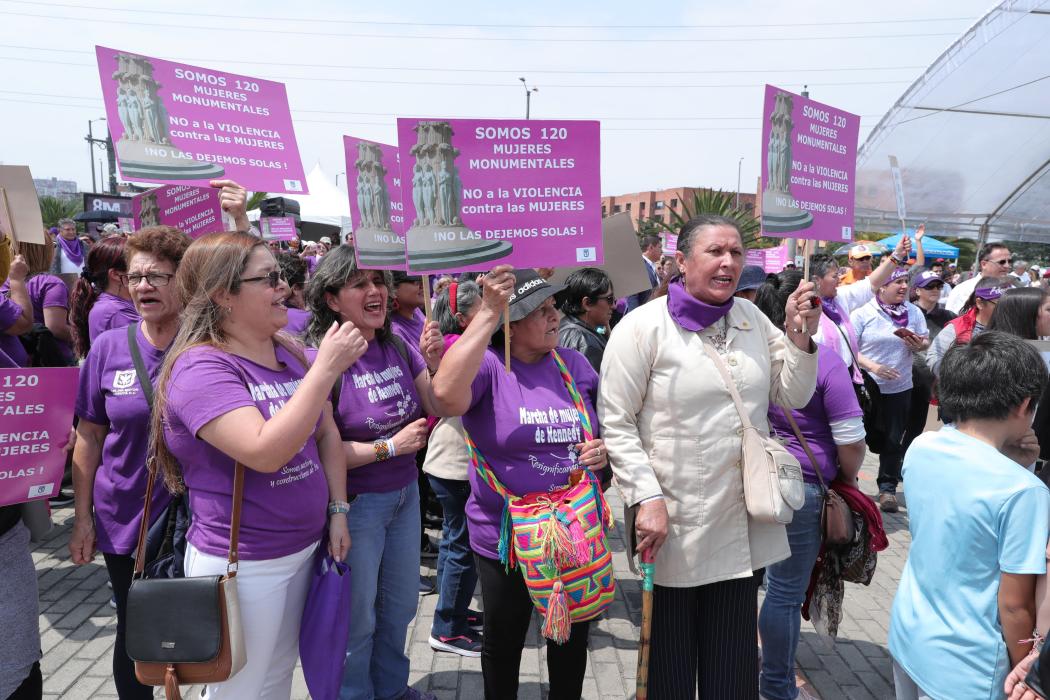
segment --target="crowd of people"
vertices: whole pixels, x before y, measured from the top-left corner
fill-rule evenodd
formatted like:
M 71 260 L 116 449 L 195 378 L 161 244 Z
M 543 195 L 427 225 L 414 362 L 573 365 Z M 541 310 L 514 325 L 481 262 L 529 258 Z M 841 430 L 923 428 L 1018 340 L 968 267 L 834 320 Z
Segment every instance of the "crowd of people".
M 319 548 L 353 569 L 347 639 L 331 640 L 331 653 L 345 658 L 340 698 L 428 698 L 410 686 L 406 638 L 421 593 L 438 593 L 428 641 L 433 651 L 480 658 L 486 699 L 516 698 L 521 658 L 534 609 L 542 616 L 552 699 L 581 697 L 591 622 L 604 610 L 601 593 L 588 612 L 573 607 L 558 582 L 542 601 L 533 589 L 547 568 L 601 566 L 605 492 L 613 483 L 623 496 L 630 554 L 656 561 L 648 690 L 652 698 L 805 698 L 793 674 L 803 607 L 825 538 L 825 509 L 833 491 L 853 505 L 863 548 L 883 535 L 880 511 L 895 513 L 902 479 L 913 542 L 893 607 L 890 640 L 898 698 L 1027 697 L 1024 675 L 1038 654 L 1036 613 L 1045 592 L 1050 493 L 1039 476 L 1040 445 L 1050 446 L 1050 419 L 1037 412 L 1047 388 L 1047 358 L 1031 342 L 1050 335 L 1050 291 L 999 242 L 979 250 L 978 273 L 966 280 L 942 259 L 926 265 L 920 229 L 914 247 L 907 237 L 881 258 L 866 244 L 850 249 L 846 267 L 826 253 L 773 275 L 744 265 L 745 249 L 736 222 L 700 214 L 680 228 L 675 254 L 664 255 L 658 236 L 639 240 L 652 289 L 623 298 L 602 268 L 583 268 L 556 285 L 550 269 L 511 269 L 440 276 L 429 289 L 420 276 L 359 268 L 350 243 L 265 243 L 247 221 L 244 189 L 222 180 L 223 203 L 237 230 L 190 238 L 164 225 L 82 241 L 72 221 L 60 221 L 53 244 L 0 244 L 0 367 L 80 365 L 75 432 L 69 447 L 74 516 L 69 555 L 80 566 L 102 554 L 118 614 L 112 673 L 120 698 L 153 698 L 125 650 L 129 597 L 149 470 L 165 485 L 152 491 L 149 526 L 171 521 L 185 527 L 175 575 L 204 576 L 226 572 L 235 482 L 244 474 L 237 585 L 248 662 L 232 679 L 206 687 L 207 698 L 289 698 L 313 557 Z M 0 604 L 0 697 L 39 698 L 42 692 L 35 584 L 22 508 L 0 507 L 0 565 L 26 594 Z M 774 435 L 801 469 L 790 523 L 761 520 L 751 511 L 745 432 Z M 595 515 L 593 543 L 564 511 L 541 530 L 545 565 L 525 564 L 512 510 L 581 483 Z M 877 506 L 856 489 L 867 449 L 879 454 Z M 436 580 L 419 577 L 421 558 L 436 557 Z M 481 611 L 469 607 L 480 584 Z M 441 529 L 436 547 L 427 525 Z

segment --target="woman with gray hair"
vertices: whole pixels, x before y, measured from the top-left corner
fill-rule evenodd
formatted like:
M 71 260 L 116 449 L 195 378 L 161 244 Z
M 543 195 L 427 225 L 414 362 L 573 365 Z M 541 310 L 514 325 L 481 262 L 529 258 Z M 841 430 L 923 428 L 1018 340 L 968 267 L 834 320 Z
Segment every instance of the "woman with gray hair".
M 442 534 L 437 561 L 437 583 L 438 597 L 429 642 L 432 649 L 477 658 L 481 653 L 480 629 L 482 622 L 480 613 L 470 611 L 469 606 L 478 578 L 469 539 L 466 517 L 466 503 L 470 493 L 469 473 L 470 461 L 465 442 L 464 428 L 460 417 L 450 417 L 439 420 L 431 433 L 422 467 L 443 510 Z M 477 283 L 452 281 L 436 297 L 433 308 L 434 316 L 448 347 L 458 339 L 480 308 L 481 291 Z
M 367 349 L 336 381 L 332 389 L 333 415 L 345 450 L 349 509 L 347 519 L 352 545 L 347 561 L 354 573 L 350 607 L 350 627 L 341 696 L 345 700 L 427 697 L 408 687 L 409 660 L 404 652 L 408 626 L 416 614 L 420 554 L 418 544 L 420 523 L 416 452 L 427 444 L 426 415 L 441 415 L 435 406 L 428 369 L 435 370 L 441 354 L 441 334 L 433 325 L 425 329 L 421 343 L 427 349 L 426 358 L 391 332 L 388 303 L 392 285 L 389 272 L 359 269 L 352 248 L 342 244 L 324 255 L 306 288 L 306 301 L 313 315 L 304 337 L 308 345 L 316 345 L 334 323 L 351 323 L 367 341 Z
M 703 214 L 682 226 L 675 259 L 682 274 L 669 285 L 668 294 L 625 316 L 610 339 L 603 361 L 598 409 L 614 473 L 634 523 L 628 538 L 634 552 L 655 556 L 655 566 L 649 688 L 652 698 L 751 698 L 758 697 L 757 624 L 757 571 L 792 554 L 784 525 L 756 520 L 747 511 L 741 470 L 743 421 L 732 397 L 735 389 L 749 422 L 762 434 L 769 435 L 767 412 L 772 403 L 798 409 L 809 403 L 816 383 L 817 347 L 811 340 L 820 312 L 811 283 L 804 283 L 786 298 L 783 332 L 750 302 L 734 297 L 746 254 L 736 222 L 724 217 Z M 732 377 L 733 390 L 721 379 L 724 373 Z

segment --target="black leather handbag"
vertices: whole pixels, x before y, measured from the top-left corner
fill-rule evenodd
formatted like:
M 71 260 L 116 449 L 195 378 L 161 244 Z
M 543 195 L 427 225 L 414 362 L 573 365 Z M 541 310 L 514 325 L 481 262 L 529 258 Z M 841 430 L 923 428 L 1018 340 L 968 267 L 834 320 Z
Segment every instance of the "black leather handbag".
M 146 531 L 149 520 L 149 507 L 156 474 L 154 469 L 150 469 L 143 515 L 140 527 L 134 576 L 127 599 L 126 652 L 135 663 L 136 677 L 145 685 L 164 685 L 168 700 L 181 700 L 179 684 L 214 683 L 228 680 L 244 666 L 246 658 L 236 586 L 237 549 L 244 481 L 244 466 L 236 463 L 227 571 L 225 575 L 165 579 L 144 579 Z

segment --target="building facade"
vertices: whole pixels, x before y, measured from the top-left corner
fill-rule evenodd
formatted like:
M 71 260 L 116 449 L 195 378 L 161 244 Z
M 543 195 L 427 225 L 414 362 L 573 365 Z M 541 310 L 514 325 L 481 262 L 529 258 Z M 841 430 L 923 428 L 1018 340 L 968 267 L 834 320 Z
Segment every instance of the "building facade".
M 668 223 L 673 222 L 672 211 L 684 216 L 683 202 L 692 203 L 695 193 L 712 188 L 677 187 L 658 191 L 639 192 L 615 196 L 602 197 L 602 217 L 623 212 L 629 213 L 636 226 L 641 221 L 653 219 Z M 754 214 L 756 196 L 750 193 L 739 193 L 740 209 Z M 728 193 L 735 197 L 737 193 Z
M 49 196 L 64 199 L 71 199 L 78 197 L 78 184 L 74 181 L 60 180 L 56 178 L 44 179 L 33 178 L 33 180 L 38 196 Z

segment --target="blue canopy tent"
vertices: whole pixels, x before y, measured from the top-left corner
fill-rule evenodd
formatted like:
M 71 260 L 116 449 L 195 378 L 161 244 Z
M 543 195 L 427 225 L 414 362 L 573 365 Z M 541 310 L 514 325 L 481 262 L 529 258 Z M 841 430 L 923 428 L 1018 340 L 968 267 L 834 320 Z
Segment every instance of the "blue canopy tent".
M 928 265 L 931 259 L 940 258 L 944 258 L 957 259 L 959 255 L 959 249 L 934 238 L 926 234 L 922 240 L 924 254 Z M 900 240 L 901 234 L 895 235 L 878 241 L 892 250 L 896 247 Z M 912 242 L 912 253 L 915 254 L 915 248 L 914 229 L 908 229 L 907 232 Z

